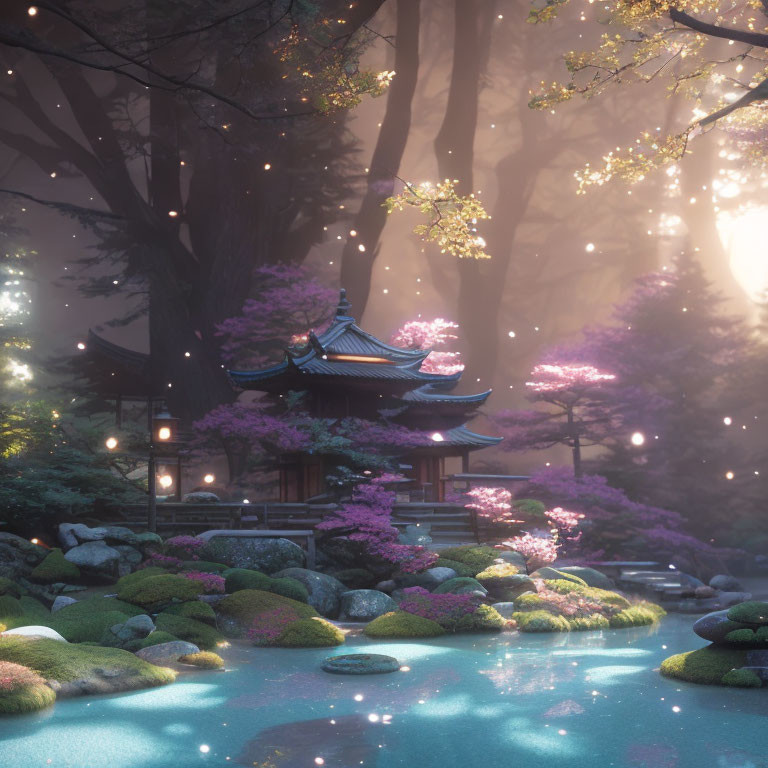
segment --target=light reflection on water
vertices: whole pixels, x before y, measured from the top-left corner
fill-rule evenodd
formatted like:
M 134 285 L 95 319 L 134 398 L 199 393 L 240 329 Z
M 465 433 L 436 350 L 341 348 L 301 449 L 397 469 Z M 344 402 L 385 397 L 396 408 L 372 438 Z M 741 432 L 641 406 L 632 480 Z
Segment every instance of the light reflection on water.
M 60 701 L 52 712 L 0 721 L 0 763 L 3 768 L 29 768 L 46 765 L 77 768 L 180 768 L 230 765 L 263 768 L 353 768 L 448 768 L 470 766 L 491 768 L 768 768 L 768 702 L 765 691 L 706 688 L 662 679 L 655 670 L 665 656 L 702 645 L 691 632 L 692 617 L 669 616 L 659 628 L 564 635 L 507 635 L 446 637 L 426 642 L 372 642 L 352 636 L 344 649 L 322 650 L 251 649 L 235 646 L 224 651 L 228 673 L 194 672 L 171 687 L 115 696 Z M 410 671 L 365 677 L 327 675 L 318 669 L 325 656 L 357 652 L 394 654 Z

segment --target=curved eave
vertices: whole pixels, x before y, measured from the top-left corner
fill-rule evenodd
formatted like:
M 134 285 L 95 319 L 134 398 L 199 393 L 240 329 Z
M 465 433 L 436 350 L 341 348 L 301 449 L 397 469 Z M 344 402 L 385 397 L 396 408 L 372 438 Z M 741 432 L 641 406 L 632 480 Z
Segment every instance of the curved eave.
M 290 368 L 290 364 L 286 361 L 284 361 L 268 368 L 254 371 L 241 371 L 227 370 L 227 375 L 232 382 L 239 387 L 246 389 L 257 389 L 252 385 L 268 381 L 283 374 Z
M 476 450 L 493 446 L 499 444 L 504 438 L 484 435 L 474 432 L 463 426 L 461 426 L 439 432 L 443 436 L 443 440 L 433 440 L 429 445 L 422 447 L 422 450 L 433 450 L 438 452 L 442 449 L 459 448 L 471 450 Z
M 424 403 L 429 404 L 437 404 L 453 406 L 463 406 L 478 407 L 485 403 L 492 391 L 491 389 L 481 393 L 466 395 L 459 395 L 445 394 L 438 391 L 431 391 L 432 387 L 424 387 L 407 392 L 401 399 L 408 406 Z

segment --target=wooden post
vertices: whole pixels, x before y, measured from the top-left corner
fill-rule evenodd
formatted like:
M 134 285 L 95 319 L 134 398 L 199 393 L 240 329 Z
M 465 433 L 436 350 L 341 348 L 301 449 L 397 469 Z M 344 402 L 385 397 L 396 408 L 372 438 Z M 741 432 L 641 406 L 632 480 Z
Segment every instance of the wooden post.
M 154 446 L 150 443 L 148 463 L 148 491 L 147 526 L 149 531 L 155 533 L 157 529 L 156 488 L 156 471 L 154 450 Z

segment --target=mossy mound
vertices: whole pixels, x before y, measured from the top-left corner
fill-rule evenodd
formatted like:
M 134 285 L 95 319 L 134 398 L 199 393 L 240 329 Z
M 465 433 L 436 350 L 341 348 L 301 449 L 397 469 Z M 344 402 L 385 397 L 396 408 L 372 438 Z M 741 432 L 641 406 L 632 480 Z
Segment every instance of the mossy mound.
M 475 579 L 471 577 L 457 577 L 448 580 L 440 584 L 432 592 L 436 594 L 465 594 L 478 592 L 484 595 L 487 594 L 487 590 Z
M 129 652 L 120 649 L 62 643 L 56 640 L 15 636 L 0 637 L 0 660 L 23 665 L 35 671 L 63 695 L 80 695 L 86 693 L 109 693 L 157 686 L 172 683 L 176 675 L 172 670 L 151 665 Z
M 631 604 L 629 600 L 616 592 L 588 586 L 582 584 L 578 584 L 570 580 L 560 579 L 544 580 L 544 584 L 546 588 L 560 594 L 568 595 L 573 594 L 587 598 L 593 601 L 620 609 L 629 608 Z
M 516 612 L 512 614 L 512 619 L 516 622 L 518 627 L 521 632 L 565 632 L 570 631 L 570 623 L 565 617 L 555 615 L 545 610 L 532 610 L 523 612 Z
M 503 630 L 508 622 L 504 619 L 493 606 L 482 604 L 471 614 L 467 614 L 461 617 L 456 624 L 455 629 L 456 632 L 497 632 Z
M 289 624 L 273 644 L 282 647 L 295 647 L 299 648 L 322 647 L 333 647 L 343 644 L 345 640 L 344 633 L 332 623 L 322 618 L 315 617 L 311 618 L 300 619 Z
M 179 663 L 188 664 L 203 669 L 221 669 L 224 665 L 224 661 L 218 654 L 207 651 L 202 651 L 197 653 L 189 654 L 179 657 Z
M 477 572 L 475 566 L 466 564 L 456 560 L 452 560 L 444 557 L 439 557 L 432 567 L 445 567 L 453 569 L 457 573 L 458 577 L 474 577 Z
M 279 578 L 273 578 L 270 585 L 269 592 L 301 602 L 308 602 L 309 598 L 309 593 L 306 587 L 296 579 L 289 577 L 283 577 Z
M 229 566 L 219 563 L 199 560 L 199 561 L 190 560 L 188 561 L 182 561 L 179 567 L 180 571 L 197 571 L 205 573 L 212 573 L 222 575 L 225 571 L 229 570 Z
M 434 637 L 445 634 L 445 630 L 436 622 L 402 611 L 394 611 L 382 615 L 370 622 L 363 630 L 367 636 L 375 638 L 407 638 Z
M 611 628 L 618 629 L 650 625 L 658 621 L 661 616 L 665 615 L 665 612 L 657 606 L 649 603 L 640 603 L 631 606 L 610 617 L 610 624 Z
M 56 614 L 45 624 L 58 631 L 69 643 L 99 642 L 107 630 L 114 625 L 124 623 L 128 617 L 123 613 L 116 611 L 101 612 L 72 618 L 60 617 Z
M 672 656 L 663 661 L 660 668 L 661 674 L 667 677 L 678 679 L 693 683 L 715 685 L 731 685 L 725 678 L 732 670 L 738 670 L 747 664 L 747 651 L 711 645 L 704 648 Z M 733 675 L 727 680 L 734 680 Z
M 124 646 L 125 650 L 135 652 L 141 649 L 155 645 L 179 640 L 180 639 L 165 631 L 155 630 L 146 637 L 141 639 L 134 640 L 127 642 Z
M 13 662 L 0 661 L 0 716 L 33 712 L 49 707 L 55 702 L 56 694 L 36 671 Z
M 24 595 L 19 599 L 25 616 L 34 619 L 39 619 L 46 620 L 50 617 L 51 613 L 47 607 L 43 603 L 36 599 L 26 595 Z
M 167 574 L 166 570 L 157 566 L 152 566 L 137 570 L 118 579 L 115 587 L 118 592 L 122 589 L 133 585 L 147 578 Z
M 176 601 L 185 602 L 195 600 L 204 590 L 203 586 L 194 580 L 171 574 L 152 576 L 119 588 L 118 593 L 119 599 L 142 607 L 150 611 L 159 610 Z
M 204 650 L 209 650 L 216 647 L 218 643 L 224 640 L 223 635 L 214 628 L 207 624 L 197 620 L 163 612 L 156 617 L 155 623 L 157 630 L 167 632 L 182 640 L 190 642 Z
M 440 550 L 440 557 L 446 559 L 460 562 L 474 570 L 474 573 L 459 574 L 474 576 L 490 566 L 499 558 L 499 552 L 496 548 L 479 545 L 464 545 Z
M 572 631 L 593 631 L 606 629 L 610 628 L 610 622 L 608 618 L 598 613 L 596 613 L 588 617 L 575 617 L 568 619 L 569 626 Z
M 19 599 L 10 595 L 4 595 L 0 597 L 0 619 L 5 620 L 6 618 L 10 618 L 22 616 L 24 612 L 22 605 Z
M 748 669 L 733 669 L 724 675 L 721 681 L 723 685 L 734 687 L 741 687 L 758 688 L 762 687 L 762 680 L 756 673 Z
M 519 568 L 511 563 L 504 562 L 492 564 L 476 574 L 475 578 L 480 582 L 491 581 L 498 579 L 502 579 L 519 574 Z
M 273 578 L 261 572 L 255 570 L 235 568 L 226 570 L 225 592 L 232 593 L 247 589 L 271 592 L 295 600 L 306 603 L 309 598 L 309 594 L 305 586 L 297 580 L 289 577 Z
M 331 575 L 351 590 L 372 588 L 376 584 L 377 580 L 373 573 L 364 568 L 351 568 L 333 572 Z
M 59 582 L 70 582 L 79 580 L 80 576 L 80 569 L 74 564 L 65 559 L 62 550 L 57 548 L 50 551 L 46 556 L 32 571 L 30 575 L 31 580 L 39 583 L 48 584 Z
M 746 601 L 730 608 L 727 615 L 728 619 L 735 622 L 740 622 L 744 624 L 768 625 L 768 603 L 757 601 Z
M 10 579 L 4 577 L 0 577 L 0 596 L 9 595 L 12 597 L 19 598 L 27 591 Z
M 531 574 L 532 578 L 540 578 L 546 580 L 564 580 L 573 583 L 582 587 L 588 587 L 587 582 L 578 576 L 547 566 L 543 566 Z
M 240 590 L 226 597 L 217 603 L 216 609 L 221 621 L 220 625 L 225 632 L 237 637 L 243 637 L 251 626 L 255 618 L 260 614 L 280 608 L 288 609 L 300 618 L 311 618 L 319 615 L 312 607 L 305 603 L 281 596 L 273 593 L 260 590 Z
M 214 610 L 209 604 L 201 601 L 189 601 L 191 602 L 178 603 L 171 605 L 163 611 L 163 614 L 169 615 L 175 615 L 191 619 L 212 625 L 215 625 L 216 617 Z
M 52 615 L 57 619 L 63 619 L 70 620 L 84 618 L 103 613 L 112 612 L 118 612 L 127 617 L 139 615 L 145 612 L 141 608 L 116 598 L 100 597 L 92 597 L 63 607 Z

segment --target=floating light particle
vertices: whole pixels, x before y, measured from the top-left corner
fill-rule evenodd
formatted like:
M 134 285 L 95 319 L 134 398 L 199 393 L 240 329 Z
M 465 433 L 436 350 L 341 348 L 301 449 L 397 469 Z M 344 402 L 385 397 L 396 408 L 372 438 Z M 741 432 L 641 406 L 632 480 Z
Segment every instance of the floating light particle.
M 363 698 L 364 698 L 362 694 L 357 694 L 353 697 L 354 699 L 354 700 L 359 702 L 363 700 Z
M 210 748 L 208 744 L 204 744 L 200 745 L 199 750 L 201 753 L 206 754 L 210 752 Z
M 174 210 L 169 210 L 168 212 L 168 216 L 172 218 L 174 218 L 178 216 L 178 212 Z
M 191 357 L 191 353 L 187 351 L 187 352 L 184 353 L 184 356 L 187 358 Z
M 723 422 L 726 426 L 730 426 L 732 423 L 732 418 L 728 416 L 727 416 L 723 418 Z
M 366 250 L 365 245 L 361 243 L 358 246 L 358 250 L 361 252 L 365 252 Z
M 585 247 L 585 251 L 589 252 L 593 252 L 595 249 L 595 247 L 594 243 L 589 242 L 591 243 L 587 243 Z
M 380 718 L 380 717 L 377 713 L 372 713 L 368 715 L 368 718 L 369 722 L 376 723 L 374 722 L 379 722 Z
M 270 163 L 265 163 L 264 166 L 264 170 L 266 171 L 270 170 L 272 166 L 271 165 Z
M 727 471 L 725 475 L 726 479 L 731 480 L 734 478 L 734 474 L 733 471 Z
M 106 439 L 105 444 L 108 450 L 114 450 L 118 445 L 118 441 L 115 437 L 111 436 Z
M 86 347 L 85 343 L 81 342 L 78 342 L 76 346 L 77 346 L 77 349 L 81 350 L 85 350 L 86 348 Z
M 314 759 L 315 764 L 321 766 L 319 765 L 324 765 L 325 761 L 322 757 L 319 756 Z
M 399 670 L 405 672 L 410 671 L 411 669 L 409 666 L 405 665 L 404 665 L 399 668 Z M 388 716 L 385 716 L 385 720 L 387 717 Z
M 633 433 L 631 437 L 631 443 L 636 446 L 642 446 L 645 442 L 645 438 L 644 434 L 638 431 Z
M 349 235 L 352 237 L 356 237 L 357 235 L 357 231 L 353 229 L 351 231 L 350 229 Z
M 158 477 L 158 481 L 160 485 L 163 489 L 169 488 L 173 483 L 173 479 L 169 474 L 165 474 Z M 203 750 L 201 746 L 201 751 L 207 752 L 209 749 Z
M 514 338 L 516 337 L 516 333 L 514 331 L 510 331 L 509 330 L 508 335 L 510 338 Z
M 558 732 L 559 735 L 566 735 L 567 733 L 568 732 L 564 729 L 559 729 Z
M 435 442 L 443 442 L 445 438 L 444 437 L 441 432 L 434 432 L 431 436 L 431 440 Z
M 38 8 L 35 6 L 30 6 L 27 11 L 28 15 L 32 17 L 36 16 L 38 13 Z
M 679 706 L 673 706 L 672 709 L 673 712 L 678 713 L 682 710 L 681 709 Z

